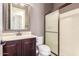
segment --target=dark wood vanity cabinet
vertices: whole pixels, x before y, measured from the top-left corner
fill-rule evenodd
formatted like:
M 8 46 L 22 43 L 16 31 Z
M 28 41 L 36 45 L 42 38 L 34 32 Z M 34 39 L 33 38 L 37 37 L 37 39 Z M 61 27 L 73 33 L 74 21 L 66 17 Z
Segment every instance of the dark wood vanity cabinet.
M 12 56 L 13 54 L 13 56 L 17 55 L 17 41 L 7 41 L 5 45 L 3 47 L 3 55 L 6 56 Z
M 36 53 L 36 45 L 35 47 L 36 43 L 35 44 L 36 40 L 35 41 L 33 37 L 31 41 L 31 39 L 26 40 L 28 39 L 24 40 L 22 40 L 22 56 L 27 56 L 25 55 L 30 56 L 35 56 L 36 55 L 35 51 Z
M 20 40 L 10 41 L 6 41 L 6 43 L 3 47 L 3 56 L 35 56 L 36 54 L 36 38 L 31 38 L 27 39 Z

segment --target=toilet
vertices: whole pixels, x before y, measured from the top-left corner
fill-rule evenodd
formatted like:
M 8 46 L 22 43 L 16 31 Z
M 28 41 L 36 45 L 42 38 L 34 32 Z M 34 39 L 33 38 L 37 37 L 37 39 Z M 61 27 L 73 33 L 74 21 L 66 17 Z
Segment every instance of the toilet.
M 43 44 L 43 38 L 41 37 L 36 37 L 36 55 L 39 56 L 47 56 L 51 55 L 51 48 L 50 50 L 49 46 Z

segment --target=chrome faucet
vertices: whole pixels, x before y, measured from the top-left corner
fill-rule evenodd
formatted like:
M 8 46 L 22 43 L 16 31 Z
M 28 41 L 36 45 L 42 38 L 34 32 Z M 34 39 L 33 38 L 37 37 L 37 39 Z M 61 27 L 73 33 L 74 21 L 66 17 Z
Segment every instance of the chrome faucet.
M 23 34 L 20 32 L 20 29 L 16 35 L 18 36 Z

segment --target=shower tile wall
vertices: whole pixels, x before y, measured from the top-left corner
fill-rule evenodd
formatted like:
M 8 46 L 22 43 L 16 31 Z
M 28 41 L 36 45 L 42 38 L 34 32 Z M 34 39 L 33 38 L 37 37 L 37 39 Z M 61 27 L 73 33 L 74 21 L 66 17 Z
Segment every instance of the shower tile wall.
M 60 55 L 63 56 L 79 56 L 79 8 L 75 9 L 64 13 L 62 14 L 60 14 L 60 42 L 61 40 L 60 45 Z

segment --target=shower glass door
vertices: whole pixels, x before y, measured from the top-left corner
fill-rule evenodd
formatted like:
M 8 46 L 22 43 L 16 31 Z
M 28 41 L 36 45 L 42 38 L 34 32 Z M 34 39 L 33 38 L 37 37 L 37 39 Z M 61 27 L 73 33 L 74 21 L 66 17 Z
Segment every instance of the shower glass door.
M 50 47 L 52 52 L 56 55 L 58 55 L 58 20 L 59 14 L 59 10 L 57 10 L 55 11 L 50 13 L 45 16 L 45 44 L 49 46 Z

